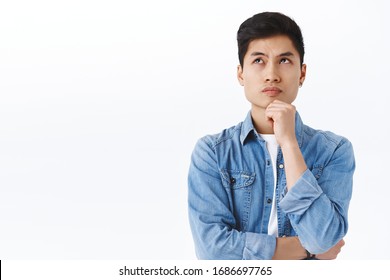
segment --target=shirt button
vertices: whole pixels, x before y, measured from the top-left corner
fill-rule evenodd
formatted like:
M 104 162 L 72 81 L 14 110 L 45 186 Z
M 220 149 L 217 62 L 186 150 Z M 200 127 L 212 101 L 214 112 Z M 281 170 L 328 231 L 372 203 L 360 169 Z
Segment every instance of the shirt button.
M 279 166 L 280 169 L 284 168 L 284 166 L 285 165 L 281 164 Z
M 268 204 L 271 204 L 272 203 L 272 199 L 270 198 L 268 198 L 267 201 Z

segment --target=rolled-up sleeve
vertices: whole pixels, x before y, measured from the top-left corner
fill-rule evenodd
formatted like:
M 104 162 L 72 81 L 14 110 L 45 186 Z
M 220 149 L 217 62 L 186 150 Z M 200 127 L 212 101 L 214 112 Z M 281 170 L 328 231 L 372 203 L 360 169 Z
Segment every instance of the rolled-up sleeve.
M 317 179 L 310 170 L 306 170 L 281 200 L 279 206 L 287 215 L 303 246 L 310 252 L 316 254 L 322 253 L 327 251 L 346 235 L 348 228 L 348 210 L 349 204 L 352 194 L 352 179 L 355 168 L 355 162 L 353 150 L 351 143 L 347 140 L 343 138 L 336 148 L 330 160 L 323 168 L 321 175 Z

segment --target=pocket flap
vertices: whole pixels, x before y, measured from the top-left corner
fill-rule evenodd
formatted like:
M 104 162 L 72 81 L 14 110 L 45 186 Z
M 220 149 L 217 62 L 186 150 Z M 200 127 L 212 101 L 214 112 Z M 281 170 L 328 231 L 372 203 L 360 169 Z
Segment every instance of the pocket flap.
M 251 172 L 234 170 L 230 170 L 222 169 L 220 172 L 222 177 L 224 186 L 227 187 L 235 189 L 247 187 L 253 183 L 255 178 L 255 173 Z

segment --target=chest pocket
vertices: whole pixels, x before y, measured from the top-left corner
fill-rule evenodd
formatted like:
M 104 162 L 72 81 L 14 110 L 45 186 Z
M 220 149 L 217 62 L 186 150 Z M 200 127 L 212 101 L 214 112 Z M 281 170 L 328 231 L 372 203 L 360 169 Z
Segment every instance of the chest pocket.
M 240 231 L 246 231 L 248 227 L 248 223 L 249 221 L 252 196 L 252 187 L 255 180 L 255 173 L 251 172 L 244 171 L 230 170 L 222 169 L 220 172 L 222 180 L 223 185 L 227 191 L 229 202 L 229 207 L 235 218 L 235 224 L 231 226 Z
M 255 173 L 244 171 L 242 171 L 230 170 L 223 169 L 220 171 L 224 187 L 227 188 L 234 189 L 238 189 L 245 188 L 253 184 L 253 183 L 255 179 Z

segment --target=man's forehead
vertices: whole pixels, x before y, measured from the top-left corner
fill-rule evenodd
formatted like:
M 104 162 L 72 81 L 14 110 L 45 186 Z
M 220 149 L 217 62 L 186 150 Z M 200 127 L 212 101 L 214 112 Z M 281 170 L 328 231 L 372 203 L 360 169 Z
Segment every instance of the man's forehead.
M 260 54 L 269 55 L 279 55 L 285 53 L 289 53 L 295 55 L 298 53 L 289 37 L 285 35 L 278 35 L 270 37 L 263 38 L 259 38 L 255 39 L 250 42 L 248 47 L 247 54 L 251 55 L 256 53 Z

